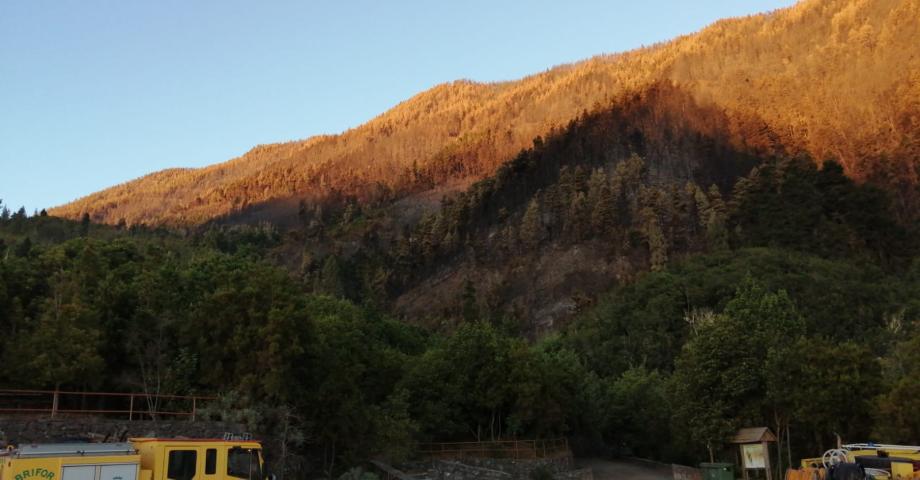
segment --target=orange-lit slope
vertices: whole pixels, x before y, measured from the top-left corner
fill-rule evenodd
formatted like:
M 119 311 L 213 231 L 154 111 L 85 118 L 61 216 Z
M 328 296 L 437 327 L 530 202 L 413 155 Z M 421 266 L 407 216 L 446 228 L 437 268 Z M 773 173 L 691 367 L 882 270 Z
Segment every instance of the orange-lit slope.
M 751 122 L 739 120 L 731 133 L 738 145 L 782 144 L 790 151 L 806 151 L 818 159 L 837 157 L 853 177 L 877 181 L 895 190 L 903 206 L 916 201 L 920 152 L 920 8 L 920 0 L 808 0 L 788 9 L 768 14 L 721 21 L 696 34 L 653 47 L 559 67 L 513 82 L 486 84 L 463 81 L 437 86 L 404 102 L 367 123 L 339 135 L 316 137 L 303 141 L 261 146 L 234 160 L 201 169 L 169 169 L 91 195 L 52 210 L 51 214 L 75 218 L 89 212 L 97 221 L 179 225 L 197 224 L 269 200 L 296 198 L 321 199 L 333 195 L 352 195 L 365 200 L 388 199 L 408 192 L 434 188 L 452 179 L 485 176 L 534 138 L 588 110 L 662 80 L 669 80 L 703 104 L 723 109 L 730 118 L 762 120 L 768 136 L 751 128 Z

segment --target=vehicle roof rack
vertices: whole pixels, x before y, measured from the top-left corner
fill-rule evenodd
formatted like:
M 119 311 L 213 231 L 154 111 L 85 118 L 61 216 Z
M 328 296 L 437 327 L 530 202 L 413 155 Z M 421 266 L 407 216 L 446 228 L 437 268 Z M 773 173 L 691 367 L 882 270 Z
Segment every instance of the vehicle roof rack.
M 848 450 L 913 450 L 920 451 L 920 446 L 886 444 L 879 444 L 871 442 L 865 443 L 854 443 L 841 445 Z
M 21 445 L 16 449 L 11 452 L 11 455 L 18 458 L 36 458 L 54 456 L 102 456 L 125 455 L 133 455 L 137 453 L 134 447 L 129 443 L 53 443 L 51 444 L 35 444 Z

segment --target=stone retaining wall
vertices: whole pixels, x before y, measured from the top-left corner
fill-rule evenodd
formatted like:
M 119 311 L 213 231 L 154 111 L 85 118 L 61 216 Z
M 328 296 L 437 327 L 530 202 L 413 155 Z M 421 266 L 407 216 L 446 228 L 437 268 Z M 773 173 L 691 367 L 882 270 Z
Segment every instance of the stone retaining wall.
M 69 417 L 60 418 L 15 416 L 0 416 L 0 445 L 34 443 L 49 443 L 65 441 L 121 441 L 131 437 L 204 438 L 221 438 L 225 432 L 242 433 L 240 425 L 220 422 L 200 421 L 193 422 L 185 420 L 173 421 L 134 421 L 89 417 Z
M 593 480 L 593 474 L 590 469 L 572 470 L 572 457 L 566 457 L 538 459 L 501 459 L 479 458 L 465 458 L 461 460 L 436 460 L 429 463 L 419 463 L 402 466 L 414 470 L 421 470 L 429 472 L 425 477 L 437 480 L 531 480 L 535 472 L 543 471 L 554 480 Z
M 559 457 L 536 459 L 500 459 L 478 458 L 466 458 L 461 461 L 465 464 L 476 467 L 500 471 L 509 474 L 512 479 L 529 479 L 532 472 L 536 470 L 543 469 L 554 475 L 570 471 L 572 467 L 572 459 L 568 456 L 561 456 Z
M 456 461 L 442 461 L 435 462 L 433 467 L 434 477 L 439 480 L 513 480 L 512 474 L 502 471 L 470 465 Z
M 590 468 L 581 468 L 583 469 L 572 470 L 555 474 L 554 476 L 554 480 L 594 480 L 593 470 Z

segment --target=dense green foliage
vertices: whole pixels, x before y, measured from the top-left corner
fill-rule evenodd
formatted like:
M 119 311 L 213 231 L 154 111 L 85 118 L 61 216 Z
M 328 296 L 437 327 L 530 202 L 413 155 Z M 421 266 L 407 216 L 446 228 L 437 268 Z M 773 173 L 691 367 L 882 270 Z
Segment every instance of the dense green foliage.
M 4 221 L 0 226 L 5 245 L 0 253 L 0 353 L 4 366 L 0 383 L 19 387 L 97 391 L 141 391 L 164 394 L 218 393 L 226 396 L 224 402 L 207 410 L 214 416 L 237 419 L 233 412 L 256 412 L 243 419 L 269 434 L 294 429 L 300 459 L 285 459 L 294 470 L 335 471 L 358 462 L 373 452 L 404 456 L 416 441 L 499 437 L 504 435 L 551 436 L 568 432 L 574 426 L 585 373 L 578 356 L 560 346 L 531 345 L 473 317 L 469 325 L 446 337 L 437 337 L 373 310 L 331 297 L 309 293 L 310 287 L 266 261 L 261 231 L 213 230 L 187 240 L 143 231 L 123 232 L 101 228 L 92 232 L 65 221 L 39 216 Z M 48 226 L 70 238 L 47 237 Z
M 846 439 L 872 439 L 891 442 L 916 442 L 920 437 L 917 427 L 911 362 L 920 336 L 920 289 L 916 237 L 892 219 L 883 192 L 848 181 L 832 161 L 818 169 L 801 159 L 766 162 L 736 184 L 726 207 L 726 248 L 688 258 L 613 291 L 583 315 L 565 337 L 584 358 L 588 369 L 608 378 L 625 377 L 640 367 L 663 379 L 668 401 L 658 403 L 660 411 L 642 414 L 650 418 L 671 418 L 665 451 L 649 453 L 697 459 L 722 455 L 725 439 L 740 426 L 767 425 L 778 434 L 783 452 L 789 444 L 794 458 L 816 454 L 834 444 L 834 433 Z M 663 435 L 649 431 L 626 443 L 631 449 Z
M 920 271 L 915 236 L 891 218 L 883 193 L 847 180 L 832 161 L 819 169 L 799 160 L 769 160 L 737 183 L 726 200 L 718 188 L 702 189 L 692 182 L 666 188 L 649 184 L 646 164 L 633 154 L 610 170 L 560 166 L 556 180 L 529 188 L 502 201 L 500 189 L 475 201 L 479 211 L 467 211 L 447 201 L 440 215 L 423 220 L 414 233 L 439 231 L 438 242 L 404 244 L 391 258 L 360 250 L 346 261 L 326 254 L 320 270 L 276 266 L 291 241 L 270 227 L 209 227 L 193 233 L 105 227 L 0 209 L 0 351 L 2 384 L 20 387 L 220 394 L 223 400 L 205 410 L 211 416 L 245 421 L 293 447 L 277 464 L 293 472 L 341 472 L 375 453 L 404 458 L 418 441 L 570 436 L 578 448 L 688 461 L 723 455 L 724 440 L 738 426 L 770 425 L 796 455 L 812 455 L 831 445 L 834 432 L 848 438 L 910 443 L 920 439 L 917 366 L 920 355 Z M 467 217 L 464 235 L 493 231 L 495 225 L 515 225 L 506 242 L 534 251 L 551 242 L 609 241 L 646 252 L 650 271 L 600 297 L 581 312 L 570 328 L 536 341 L 525 340 L 506 312 L 484 308 L 470 279 L 459 290 L 461 326 L 431 332 L 397 320 L 384 311 L 391 277 L 417 271 L 453 254 L 457 215 Z M 346 229 L 363 219 L 354 211 L 350 219 L 331 227 Z M 495 201 L 513 210 L 502 214 Z

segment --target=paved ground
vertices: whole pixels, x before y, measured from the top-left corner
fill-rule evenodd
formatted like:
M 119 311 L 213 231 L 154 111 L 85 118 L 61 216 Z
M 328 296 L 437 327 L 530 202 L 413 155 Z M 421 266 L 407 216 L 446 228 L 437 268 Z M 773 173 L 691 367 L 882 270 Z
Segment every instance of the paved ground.
M 577 459 L 575 463 L 576 468 L 592 468 L 593 474 L 595 480 L 672 480 L 671 472 L 666 470 L 653 468 L 643 465 L 629 462 L 598 459 Z

